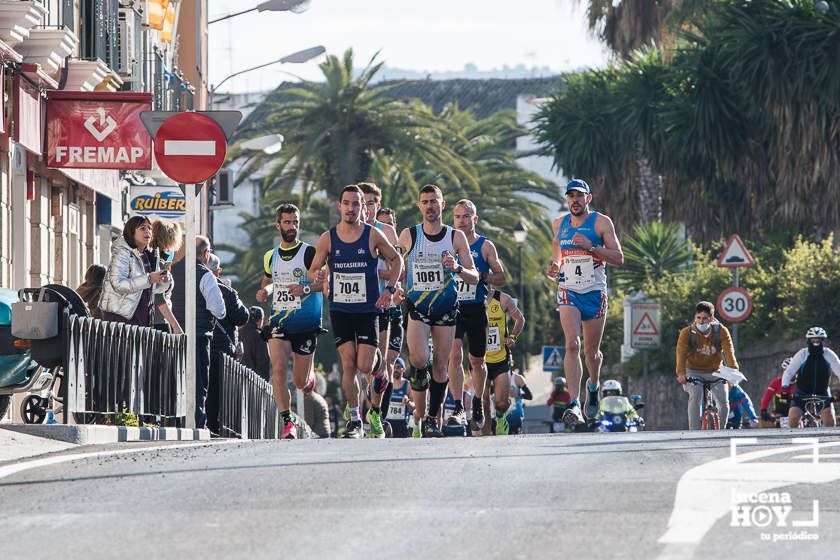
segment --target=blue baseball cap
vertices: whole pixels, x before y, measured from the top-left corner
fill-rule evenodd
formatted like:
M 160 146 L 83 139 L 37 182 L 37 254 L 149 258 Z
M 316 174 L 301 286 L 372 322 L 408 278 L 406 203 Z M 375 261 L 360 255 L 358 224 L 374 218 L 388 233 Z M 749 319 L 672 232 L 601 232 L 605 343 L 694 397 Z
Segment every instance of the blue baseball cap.
M 397 357 L 395 361 L 395 365 L 398 365 L 404 368 L 405 368 L 405 363 L 403 359 L 401 357 Z
M 588 195 L 592 193 L 591 192 L 589 185 L 584 181 L 580 179 L 574 179 L 568 183 L 565 190 L 565 194 L 569 194 L 570 191 L 578 191 Z

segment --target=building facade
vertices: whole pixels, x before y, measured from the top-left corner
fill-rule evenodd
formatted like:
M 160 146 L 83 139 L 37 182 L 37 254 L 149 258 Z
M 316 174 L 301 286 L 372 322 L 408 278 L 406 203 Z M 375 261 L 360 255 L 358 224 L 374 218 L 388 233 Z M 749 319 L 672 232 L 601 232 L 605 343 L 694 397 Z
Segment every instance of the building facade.
M 0 122 L 0 286 L 14 290 L 56 282 L 75 288 L 82 281 L 86 268 L 95 263 L 108 265 L 111 238 L 119 233 L 128 214 L 128 187 L 133 184 L 172 184 L 157 169 L 129 172 L 118 169 L 52 169 L 47 167 L 43 120 L 51 91 L 101 92 L 151 92 L 153 111 L 203 110 L 207 102 L 207 0 L 1 0 L 0 5 L 0 81 L 3 118 Z M 199 206 L 205 216 L 208 204 L 202 199 Z

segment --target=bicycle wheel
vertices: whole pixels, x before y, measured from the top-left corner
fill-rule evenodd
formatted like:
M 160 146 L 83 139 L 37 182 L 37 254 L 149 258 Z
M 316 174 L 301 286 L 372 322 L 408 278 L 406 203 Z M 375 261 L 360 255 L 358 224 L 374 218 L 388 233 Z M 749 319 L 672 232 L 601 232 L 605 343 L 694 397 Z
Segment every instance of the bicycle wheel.
M 717 412 L 712 410 L 708 410 L 703 413 L 701 424 L 701 429 L 706 430 L 719 430 L 719 420 Z

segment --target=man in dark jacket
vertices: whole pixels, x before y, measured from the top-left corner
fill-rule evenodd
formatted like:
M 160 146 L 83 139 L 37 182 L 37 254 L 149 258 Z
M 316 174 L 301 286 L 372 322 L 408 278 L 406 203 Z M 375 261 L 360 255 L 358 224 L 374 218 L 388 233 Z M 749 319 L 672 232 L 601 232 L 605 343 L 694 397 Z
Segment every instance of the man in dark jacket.
M 264 322 L 264 312 L 262 308 L 258 306 L 252 306 L 249 311 L 249 321 L 239 329 L 239 336 L 242 343 L 243 350 L 243 354 L 240 360 L 242 364 L 254 371 L 264 379 L 270 382 L 271 365 L 266 341 L 261 337 L 261 332 Z
M 185 320 L 186 311 L 185 288 L 186 263 L 182 257 L 173 267 L 172 271 L 175 282 L 175 289 L 172 295 L 173 314 L 188 336 L 195 337 L 196 351 L 196 365 L 195 422 L 196 428 L 206 428 L 207 419 L 206 410 L 206 403 L 209 380 L 210 350 L 210 342 L 216 321 L 225 318 L 226 311 L 222 294 L 216 279 L 206 266 L 209 261 L 211 247 L 209 239 L 203 236 L 195 236 L 196 250 L 196 307 L 195 324 L 190 327 Z
M 212 433 L 220 434 L 219 410 L 221 395 L 222 369 L 223 355 L 234 357 L 237 343 L 237 327 L 244 325 L 248 321 L 249 315 L 248 309 L 240 300 L 236 291 L 222 282 L 220 278 L 221 268 L 219 259 L 215 254 L 211 254 L 208 263 L 208 268 L 216 277 L 224 301 L 226 313 L 224 318 L 216 322 L 210 347 L 210 360 L 209 383 L 207 402 L 208 427 Z

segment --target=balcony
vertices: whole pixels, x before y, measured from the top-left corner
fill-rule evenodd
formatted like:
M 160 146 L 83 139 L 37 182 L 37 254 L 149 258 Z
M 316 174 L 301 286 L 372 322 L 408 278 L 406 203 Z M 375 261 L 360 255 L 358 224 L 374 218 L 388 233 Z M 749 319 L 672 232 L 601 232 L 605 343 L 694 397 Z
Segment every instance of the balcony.
M 38 2 L 30 0 L 26 1 L 16 0 L 0 0 L 0 40 L 14 47 L 28 38 L 31 29 L 40 24 L 47 10 Z
M 52 27 L 48 28 L 40 27 L 31 29 L 27 39 L 14 47 L 24 57 L 24 63 L 39 64 L 47 74 L 55 76 L 63 66 L 65 58 L 73 52 L 78 43 L 78 37 L 70 30 L 62 26 L 57 28 Z
M 64 90 L 69 91 L 118 91 L 124 81 L 100 59 L 71 59 L 68 66 L 66 82 Z

